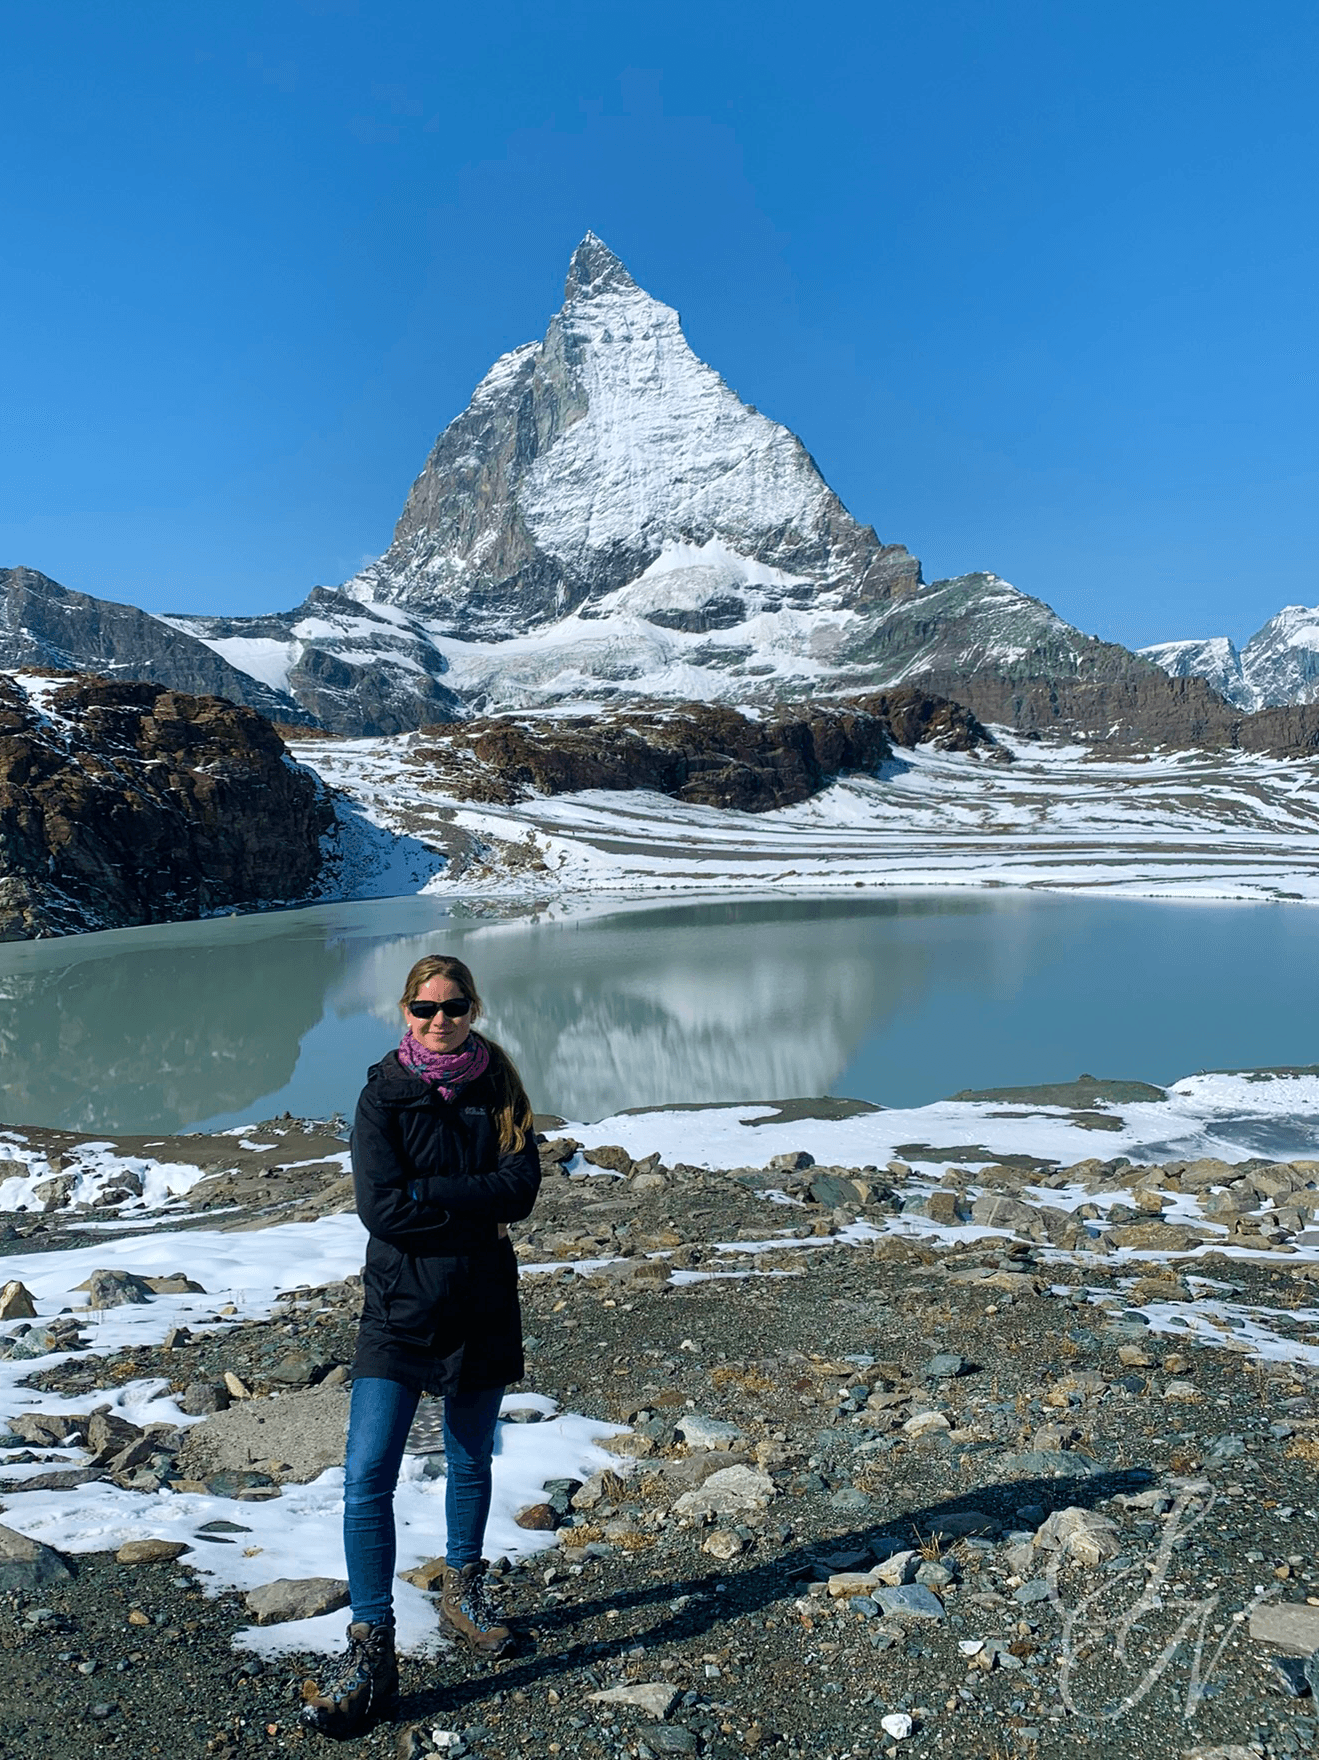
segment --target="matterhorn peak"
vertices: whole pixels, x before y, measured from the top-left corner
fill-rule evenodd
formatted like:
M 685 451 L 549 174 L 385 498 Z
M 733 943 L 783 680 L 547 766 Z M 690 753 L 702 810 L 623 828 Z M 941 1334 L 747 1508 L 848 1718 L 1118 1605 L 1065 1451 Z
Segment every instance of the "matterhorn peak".
M 594 232 L 588 231 L 574 252 L 570 263 L 565 286 L 565 302 L 570 303 L 582 297 L 588 298 L 610 291 L 624 291 L 635 287 L 636 283 L 622 262 Z

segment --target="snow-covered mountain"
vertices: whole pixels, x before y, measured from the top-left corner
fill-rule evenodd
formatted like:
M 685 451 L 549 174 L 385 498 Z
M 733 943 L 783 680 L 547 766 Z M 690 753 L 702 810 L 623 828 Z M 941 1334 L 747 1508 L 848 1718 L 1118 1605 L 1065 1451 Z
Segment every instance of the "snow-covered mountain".
M 1173 677 L 1203 677 L 1232 704 L 1251 712 L 1268 707 L 1319 702 L 1319 609 L 1296 605 L 1285 607 L 1257 631 L 1239 652 L 1229 638 L 1194 639 L 1153 645 L 1138 651 Z
M 564 302 L 543 337 L 497 360 L 462 413 L 442 432 L 409 495 L 389 550 L 338 591 L 319 587 L 295 612 L 259 619 L 173 618 L 168 621 L 342 732 L 391 732 L 468 711 L 642 696 L 752 703 L 988 670 L 998 676 L 1056 680 L 1159 676 L 1149 663 L 1079 633 L 1045 606 L 988 573 L 925 585 L 916 559 L 901 545 L 885 543 L 846 511 L 797 437 L 741 400 L 687 345 L 677 313 L 645 292 L 601 240 L 589 233 L 571 259 Z
M 105 629 L 123 626 L 114 665 L 132 648 L 143 676 L 197 690 L 206 671 L 270 713 L 353 735 L 392 734 L 478 712 L 636 699 L 723 700 L 747 706 L 912 683 L 1027 730 L 1061 725 L 1162 745 L 1232 742 L 1237 718 L 1218 692 L 1241 701 L 1230 644 L 1174 644 L 1142 656 L 1086 635 L 991 572 L 925 583 L 916 558 L 848 513 L 797 436 L 745 403 L 688 346 L 677 313 L 644 291 L 601 240 L 589 233 L 571 258 L 563 303 L 542 337 L 500 358 L 436 442 L 408 497 L 388 551 L 341 588 L 318 587 L 293 611 L 252 618 L 156 617 L 66 593 L 59 609 L 62 664 L 99 667 L 106 652 Z M 12 585 L 13 658 L 0 651 L 0 665 L 27 661 L 31 603 Z M 1303 658 L 1296 631 L 1287 638 L 1293 669 Z

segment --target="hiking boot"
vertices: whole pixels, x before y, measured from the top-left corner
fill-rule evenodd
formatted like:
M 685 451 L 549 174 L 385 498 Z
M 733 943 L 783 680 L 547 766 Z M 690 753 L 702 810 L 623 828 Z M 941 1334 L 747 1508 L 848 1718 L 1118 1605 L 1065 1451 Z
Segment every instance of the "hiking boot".
M 457 1569 L 446 1565 L 440 1607 L 443 1622 L 464 1641 L 470 1651 L 486 1659 L 493 1659 L 503 1654 L 513 1642 L 512 1632 L 501 1621 L 498 1611 L 491 1601 L 487 1582 L 485 1560 Z
M 398 1708 L 399 1682 L 392 1625 L 353 1623 L 348 1626 L 348 1648 L 338 1668 L 323 1689 L 316 1681 L 305 1680 L 302 1690 L 304 1703 L 298 1719 L 302 1727 L 339 1739 L 364 1734 L 377 1720 L 394 1716 Z

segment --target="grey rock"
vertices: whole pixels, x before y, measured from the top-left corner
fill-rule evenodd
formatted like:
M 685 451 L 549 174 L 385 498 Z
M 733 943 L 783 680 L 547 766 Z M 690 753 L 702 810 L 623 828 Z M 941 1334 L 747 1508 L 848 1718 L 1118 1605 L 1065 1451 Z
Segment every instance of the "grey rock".
M 245 1598 L 245 1604 L 258 1626 L 311 1618 L 346 1607 L 349 1603 L 348 1584 L 343 1580 L 324 1578 L 281 1579 L 249 1591 Z
M 677 1420 L 674 1427 L 677 1437 L 693 1450 L 727 1450 L 745 1434 L 740 1427 L 730 1422 L 692 1413 L 684 1415 Z
M 891 1617 L 924 1619 L 941 1621 L 947 1616 L 943 1604 L 926 1585 L 914 1584 L 890 1588 L 877 1588 L 872 1595 L 885 1615 Z
M 45 1586 L 62 1584 L 71 1580 L 72 1573 L 60 1554 L 53 1549 L 10 1528 L 0 1526 L 0 1592 L 29 1594 Z

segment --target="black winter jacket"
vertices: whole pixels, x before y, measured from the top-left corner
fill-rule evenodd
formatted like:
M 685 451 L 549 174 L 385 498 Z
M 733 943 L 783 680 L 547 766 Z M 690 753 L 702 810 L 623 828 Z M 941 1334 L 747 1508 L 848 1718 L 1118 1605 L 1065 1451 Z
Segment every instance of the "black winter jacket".
M 440 1394 L 474 1391 L 516 1381 L 524 1374 L 516 1262 L 511 1242 L 497 1227 L 523 1219 L 532 1211 L 541 1175 L 533 1136 L 512 1153 L 501 1155 L 492 1110 L 496 1096 L 488 1074 L 461 1088 L 451 1104 L 399 1062 L 393 1051 L 370 1070 L 357 1107 L 351 1146 L 357 1212 L 370 1234 L 364 1270 L 364 1301 L 353 1375 L 392 1378 L 418 1390 Z

